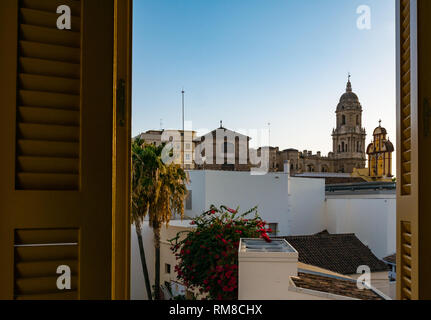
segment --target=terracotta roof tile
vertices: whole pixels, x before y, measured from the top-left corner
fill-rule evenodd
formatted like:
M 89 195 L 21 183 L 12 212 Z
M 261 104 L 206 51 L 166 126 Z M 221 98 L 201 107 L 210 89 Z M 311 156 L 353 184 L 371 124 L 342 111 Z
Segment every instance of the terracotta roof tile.
M 326 276 L 299 272 L 297 277 L 292 277 L 293 281 L 297 287 L 311 290 L 333 294 L 352 298 L 356 299 L 367 300 L 384 300 L 383 298 L 373 291 L 369 289 L 360 290 L 357 286 L 356 281 L 345 280 L 333 277 L 328 277 Z
M 306 236 L 293 236 L 281 237 L 290 243 L 299 253 L 299 261 L 306 264 L 312 265 L 345 275 L 356 274 L 358 267 L 364 265 L 369 266 L 372 272 L 384 271 L 388 270 L 388 266 L 382 261 L 377 258 L 368 247 L 363 244 L 354 234 L 331 234 L 323 232 L 319 234 Z

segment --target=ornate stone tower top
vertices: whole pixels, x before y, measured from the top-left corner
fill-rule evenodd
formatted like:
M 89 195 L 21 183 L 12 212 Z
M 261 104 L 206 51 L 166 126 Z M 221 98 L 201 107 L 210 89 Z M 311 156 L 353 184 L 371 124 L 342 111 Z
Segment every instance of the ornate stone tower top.
M 349 73 L 349 75 L 345 93 L 342 94 L 336 109 L 336 127 L 333 131 L 333 151 L 336 159 L 340 159 L 339 168 L 339 172 L 352 172 L 353 168 L 358 168 L 365 167 L 365 141 L 366 133 L 364 128 L 362 128 L 362 106 L 357 95 L 353 91 Z
M 387 137 L 387 133 L 386 129 L 381 126 L 381 119 L 379 125 L 373 132 L 373 141 L 369 145 L 367 149 L 367 154 L 369 158 L 369 176 L 378 178 L 385 177 L 392 177 L 392 154 L 394 151 L 394 147 L 391 141 Z

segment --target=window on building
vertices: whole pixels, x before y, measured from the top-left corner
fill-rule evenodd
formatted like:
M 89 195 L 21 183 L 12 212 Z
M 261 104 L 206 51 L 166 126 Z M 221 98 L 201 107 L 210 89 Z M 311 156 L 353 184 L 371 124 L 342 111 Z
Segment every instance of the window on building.
M 170 274 L 171 272 L 171 265 L 169 264 L 165 264 L 165 272 L 166 274 Z
M 186 145 L 186 150 L 190 150 L 191 149 L 191 145 L 192 144 L 188 143 Z
M 187 161 L 190 161 L 191 159 L 191 155 L 190 154 L 186 154 L 185 157 Z
M 344 114 L 342 117 L 342 125 L 346 125 L 346 117 Z
M 188 193 L 186 200 L 186 210 L 192 210 L 192 190 L 189 190 Z
M 232 143 L 224 142 L 224 144 L 222 146 L 222 152 L 225 153 L 230 154 L 234 154 L 235 152 L 235 145 Z

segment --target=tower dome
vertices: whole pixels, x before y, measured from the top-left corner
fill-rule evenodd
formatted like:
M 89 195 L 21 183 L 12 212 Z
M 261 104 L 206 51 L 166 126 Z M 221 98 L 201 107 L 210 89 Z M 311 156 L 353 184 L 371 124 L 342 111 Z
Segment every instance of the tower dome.
M 337 107 L 337 113 L 338 111 L 349 110 L 361 110 L 362 108 L 358 97 L 352 90 L 352 85 L 350 81 L 350 74 L 349 77 L 346 88 L 346 92 L 341 96 L 340 101 Z

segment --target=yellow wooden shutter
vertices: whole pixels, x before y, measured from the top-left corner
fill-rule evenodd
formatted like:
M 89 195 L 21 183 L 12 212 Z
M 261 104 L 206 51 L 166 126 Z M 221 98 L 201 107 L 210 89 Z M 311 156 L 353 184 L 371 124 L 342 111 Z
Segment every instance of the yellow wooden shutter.
M 431 9 L 431 1 L 425 0 L 397 0 L 397 133 L 397 161 L 398 165 L 397 172 L 398 183 L 397 190 L 397 294 L 400 299 L 431 299 L 431 276 L 429 272 L 431 265 L 431 201 L 430 193 L 431 187 L 431 168 L 429 164 L 431 160 L 431 110 L 429 106 L 431 95 L 431 86 L 430 82 L 431 66 L 429 59 L 431 52 L 429 37 Z
M 410 0 L 402 0 L 400 10 L 400 82 L 401 94 L 400 114 L 401 136 L 401 174 L 400 179 L 402 195 L 411 195 L 411 111 L 411 69 L 410 22 Z
M 2 102 L 0 110 L 0 209 L 0 299 L 110 299 L 113 295 L 113 262 L 117 262 L 116 275 L 127 255 L 127 245 L 120 248 L 113 246 L 113 220 L 123 219 L 122 230 L 128 227 L 125 217 L 129 203 L 122 202 L 122 214 L 117 214 L 113 207 L 113 175 L 114 73 L 114 0 L 1 0 L 0 5 L 0 98 Z M 72 30 L 57 30 L 56 23 L 58 15 L 56 11 L 58 5 L 69 5 L 72 12 Z M 69 266 L 72 273 L 71 290 L 61 290 L 56 286 L 57 268 L 60 264 Z M 128 163 L 129 153 L 114 154 L 117 162 Z M 128 177 L 128 172 L 119 167 L 115 170 L 119 176 Z M 126 244 L 127 234 L 116 229 L 116 234 L 124 235 L 122 241 Z M 131 138 L 129 134 L 125 139 L 116 141 L 117 145 Z M 124 250 L 113 258 L 113 250 Z M 127 296 L 125 289 L 116 296 Z M 124 129 L 129 131 L 129 117 Z M 128 181 L 124 177 L 123 186 Z
M 19 4 L 18 66 L 17 133 L 17 151 L 16 184 L 17 189 L 30 190 L 79 190 L 80 107 L 81 103 L 80 91 L 81 59 L 81 0 L 53 1 L 22 0 Z M 59 2 L 70 6 L 72 14 L 72 30 L 58 30 L 56 9 Z
M 79 230 L 75 229 L 54 230 L 42 229 L 37 230 L 15 230 L 15 248 L 14 252 L 15 256 L 15 274 L 14 295 L 15 299 L 77 299 L 78 295 L 79 263 L 78 259 L 79 255 Z M 71 270 L 71 289 L 59 292 L 56 284 L 58 275 L 55 272 L 59 266 L 68 265 Z
M 397 25 L 398 45 L 397 54 L 398 64 L 397 71 L 398 93 L 397 119 L 398 135 L 398 148 L 397 152 L 398 166 L 397 174 L 398 178 L 397 203 L 397 215 L 398 219 L 397 228 L 397 273 L 398 295 L 399 299 L 410 299 L 414 298 L 413 290 L 416 290 L 412 283 L 413 279 L 412 274 L 417 275 L 417 266 L 412 259 L 412 252 L 413 246 L 416 248 L 416 243 L 413 245 L 414 239 L 412 235 L 413 231 L 417 228 L 416 224 L 417 206 L 417 154 L 412 147 L 412 140 L 416 141 L 417 132 L 412 132 L 414 104 L 412 106 L 412 41 L 411 37 L 412 31 L 411 21 L 412 9 L 410 0 L 399 0 L 397 4 Z

